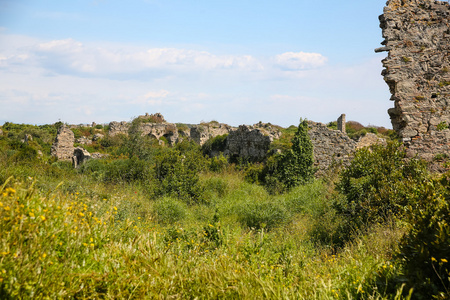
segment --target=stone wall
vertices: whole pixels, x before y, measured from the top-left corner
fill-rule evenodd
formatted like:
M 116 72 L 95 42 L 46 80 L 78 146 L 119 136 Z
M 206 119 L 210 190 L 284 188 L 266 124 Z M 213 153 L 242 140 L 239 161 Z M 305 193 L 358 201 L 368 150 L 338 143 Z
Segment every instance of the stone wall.
M 395 106 L 388 111 L 394 128 L 406 145 L 410 156 L 417 154 L 421 157 L 430 160 L 438 153 L 449 153 L 450 147 L 450 131 L 447 126 L 450 122 L 450 64 L 449 60 L 450 48 L 450 7 L 447 2 L 430 0 L 388 0 L 383 15 L 380 16 L 380 24 L 385 40 L 381 43 L 385 46 L 374 50 L 377 52 L 388 51 L 388 57 L 382 61 L 385 68 L 382 73 L 392 95 L 391 99 Z
M 236 130 L 231 132 L 228 136 L 226 142 L 226 150 L 224 151 L 224 155 L 229 157 L 234 161 L 240 158 L 252 162 L 258 162 L 262 161 L 266 158 L 270 145 L 274 138 L 265 134 L 259 129 L 254 129 L 250 126 L 242 125 Z
M 176 125 L 171 123 L 143 123 L 138 126 L 137 130 L 141 133 L 142 137 L 146 135 L 160 140 L 161 136 L 166 138 L 170 145 L 174 145 L 178 140 L 178 131 Z M 132 124 L 124 121 L 120 122 L 113 121 L 109 123 L 109 128 L 108 135 L 113 136 L 120 134 L 128 135 Z
M 202 145 L 208 140 L 217 136 L 227 134 L 237 129 L 226 124 L 211 122 L 212 123 L 191 126 L 189 134 L 190 139 L 197 143 L 197 144 Z
M 55 157 L 59 160 L 72 160 L 73 155 L 74 151 L 74 143 L 75 141 L 74 134 L 70 128 L 66 125 L 62 125 L 57 131 L 57 135 L 53 144 L 51 148 L 51 155 Z
M 319 172 L 328 168 L 333 161 L 342 162 L 345 164 L 349 163 L 352 153 L 356 150 L 357 143 L 351 139 L 344 133 L 339 130 L 333 130 L 328 128 L 325 124 L 308 121 L 309 128 L 308 132 L 312 143 L 314 147 L 314 151 L 315 167 L 319 168 Z

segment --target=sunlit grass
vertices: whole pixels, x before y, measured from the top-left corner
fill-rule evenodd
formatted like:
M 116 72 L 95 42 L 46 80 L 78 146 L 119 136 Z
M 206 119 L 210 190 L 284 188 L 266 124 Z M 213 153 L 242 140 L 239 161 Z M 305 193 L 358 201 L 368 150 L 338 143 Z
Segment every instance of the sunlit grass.
M 235 177 L 230 176 L 226 184 L 233 187 L 211 204 L 186 207 L 187 215 L 174 223 L 157 222 L 158 217 L 153 204 L 137 186 L 110 187 L 86 183 L 84 187 L 53 184 L 50 190 L 39 189 L 40 178 L 19 179 L 9 178 L 0 190 L 0 294 L 1 298 L 106 298 L 110 299 L 131 298 L 165 298 L 280 299 L 382 299 L 383 292 L 375 282 L 381 273 L 397 273 L 397 268 L 391 261 L 391 250 L 401 232 L 394 227 L 381 227 L 374 229 L 373 234 L 358 239 L 336 254 L 309 239 L 310 216 L 302 214 L 300 209 L 293 215 L 290 222 L 269 231 L 251 229 L 237 222 L 234 216 L 240 206 L 250 198 L 256 201 L 269 197 L 262 189 L 242 182 L 238 185 Z M 281 203 L 293 203 L 295 192 L 277 200 Z M 319 187 L 315 182 L 308 193 L 320 196 Z M 298 200 L 296 205 L 305 205 Z

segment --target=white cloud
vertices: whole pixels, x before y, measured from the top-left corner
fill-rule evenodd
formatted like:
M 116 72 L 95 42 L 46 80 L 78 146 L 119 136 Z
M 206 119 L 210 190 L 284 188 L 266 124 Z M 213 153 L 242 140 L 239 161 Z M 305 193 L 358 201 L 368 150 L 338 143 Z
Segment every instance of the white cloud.
M 275 57 L 275 61 L 278 66 L 283 69 L 288 70 L 300 70 L 311 69 L 315 68 L 320 67 L 326 64 L 327 58 L 322 55 L 318 53 L 293 52 L 292 52 L 286 52 Z
M 122 76 L 130 78 L 143 76 L 150 72 L 174 72 L 219 71 L 223 69 L 256 70 L 262 69 L 262 64 L 250 55 L 226 55 L 220 56 L 204 51 L 170 48 L 156 48 L 136 50 L 137 49 L 115 49 L 86 45 L 72 39 L 66 39 L 41 43 L 31 50 L 37 55 L 37 60 L 44 68 L 56 73 L 98 77 L 105 77 Z

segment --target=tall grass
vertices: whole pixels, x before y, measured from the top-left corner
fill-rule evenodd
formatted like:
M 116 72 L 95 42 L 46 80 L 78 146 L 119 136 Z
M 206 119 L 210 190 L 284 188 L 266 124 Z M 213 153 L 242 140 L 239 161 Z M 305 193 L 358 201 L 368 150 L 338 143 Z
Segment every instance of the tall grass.
M 373 235 L 359 238 L 337 254 L 315 244 L 310 238 L 308 229 L 312 218 L 303 212 L 312 210 L 320 201 L 324 201 L 324 186 L 317 182 L 293 191 L 284 197 L 273 199 L 261 188 L 244 182 L 234 175 L 225 176 L 222 183 L 212 182 L 213 186 L 219 187 L 214 200 L 209 204 L 189 206 L 184 205 L 172 210 L 170 199 L 153 202 L 146 198 L 139 186 L 104 186 L 86 181 L 78 174 L 68 178 L 81 186 L 64 182 L 56 187 L 56 181 L 47 186 L 38 179 L 14 177 L 4 181 L 0 193 L 0 225 L 2 232 L 0 239 L 0 299 L 25 298 L 104 298 L 111 299 L 132 298 L 137 299 L 148 298 L 165 299 L 169 298 L 234 299 L 383 299 L 384 293 L 377 281 L 383 273 L 388 277 L 397 272 L 397 267 L 390 262 L 391 255 L 389 243 L 396 243 L 398 229 L 386 227 L 376 228 Z M 240 214 L 247 214 L 249 199 L 256 203 L 268 203 L 272 199 L 289 214 L 286 221 L 268 231 L 265 226 L 255 227 L 240 221 Z M 181 208 L 186 214 L 167 222 Z

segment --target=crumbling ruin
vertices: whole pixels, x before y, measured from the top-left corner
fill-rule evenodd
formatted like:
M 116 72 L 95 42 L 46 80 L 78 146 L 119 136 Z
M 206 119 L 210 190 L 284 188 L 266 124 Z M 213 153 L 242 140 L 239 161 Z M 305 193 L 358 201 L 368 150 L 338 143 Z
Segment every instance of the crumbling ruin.
M 232 161 L 262 162 L 277 149 L 271 149 L 272 142 L 283 136 L 279 126 L 260 122 L 253 125 L 242 125 L 237 128 L 214 121 L 197 125 L 182 124 L 181 126 L 166 122 L 162 114 L 148 115 L 137 117 L 144 119 L 137 122 L 110 122 L 108 135 L 113 136 L 119 134 L 129 135 L 134 130 L 144 136 L 150 136 L 161 141 L 164 137 L 171 146 L 185 139 L 191 140 L 198 144 L 202 145 L 211 138 L 226 135 L 223 154 Z M 345 132 L 345 115 L 341 115 L 338 121 L 338 130 L 329 129 L 325 124 L 309 121 L 309 133 L 314 149 L 315 166 L 319 169 L 319 174 L 330 166 L 333 161 L 345 163 L 350 161 L 352 154 L 356 149 L 385 141 L 372 134 L 367 134 L 357 142 L 349 138 Z M 90 145 L 93 141 L 100 141 L 104 136 L 97 133 L 90 137 L 85 137 L 75 140 L 73 133 L 68 125 L 63 125 L 59 130 L 52 148 L 52 155 L 61 160 L 72 160 L 74 167 L 78 167 L 88 159 L 97 159 L 105 156 L 98 153 L 90 153 L 81 147 L 74 148 L 74 143 Z M 220 155 L 217 151 L 209 155 Z
M 422 158 L 430 160 L 437 154 L 449 153 L 450 147 L 450 97 L 450 63 L 449 59 L 450 49 L 450 7 L 448 2 L 429 0 L 388 0 L 384 9 L 384 14 L 379 17 L 384 39 L 382 43 L 384 46 L 375 50 L 377 52 L 388 51 L 388 57 L 382 61 L 385 68 L 382 73 L 392 95 L 391 99 L 394 103 L 394 108 L 389 109 L 389 113 L 393 127 L 407 147 L 409 156 L 417 155 Z
M 55 157 L 59 160 L 71 160 L 73 156 L 74 150 L 74 145 L 75 139 L 74 134 L 71 129 L 67 126 L 63 124 L 57 131 L 57 135 L 53 144 L 51 148 L 51 155 Z

